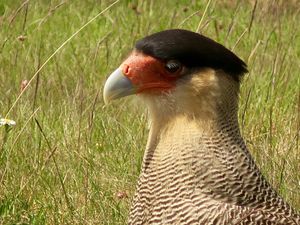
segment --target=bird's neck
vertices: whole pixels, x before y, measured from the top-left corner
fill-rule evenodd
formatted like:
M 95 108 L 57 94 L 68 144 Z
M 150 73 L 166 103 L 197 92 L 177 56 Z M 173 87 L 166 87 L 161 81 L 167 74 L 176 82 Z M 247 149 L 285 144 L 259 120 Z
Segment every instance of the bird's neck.
M 178 188 L 182 185 L 188 187 L 192 190 L 196 188 L 205 196 L 209 196 L 213 199 L 219 199 L 227 202 L 227 198 L 224 194 L 224 189 L 240 191 L 242 188 L 240 179 L 250 179 L 247 174 L 259 173 L 245 145 L 240 133 L 236 115 L 226 116 L 228 118 L 218 119 L 208 119 L 204 120 L 196 117 L 192 118 L 184 115 L 179 115 L 168 121 L 152 121 L 151 128 L 142 167 L 141 180 L 150 185 L 156 186 L 159 185 L 167 189 Z M 152 183 L 146 178 L 149 177 L 160 184 Z M 164 173 L 164 177 L 159 176 Z M 176 183 L 177 178 L 180 182 Z
M 192 151 L 201 159 L 201 154 L 207 155 L 212 154 L 211 147 L 216 148 L 221 152 L 225 153 L 231 150 L 226 146 L 232 146 L 248 154 L 242 136 L 241 138 L 238 120 L 238 99 L 237 95 L 238 91 L 233 88 L 229 88 L 227 94 L 222 96 L 214 93 L 203 97 L 201 92 L 196 98 L 175 97 L 181 101 L 165 98 L 157 98 L 156 101 L 149 101 L 150 127 L 151 125 L 145 156 L 145 164 L 158 161 L 166 154 L 175 158 L 180 156 L 179 152 Z M 188 92 L 188 90 L 184 90 L 182 93 Z
M 215 158 L 219 157 L 223 157 L 222 154 L 232 154 L 232 149 L 233 145 L 236 150 L 240 151 L 244 154 L 248 154 L 242 137 L 241 137 L 236 113 L 235 111 L 231 114 L 223 113 L 222 118 L 197 117 L 198 116 L 180 115 L 173 116 L 172 119 L 166 119 L 152 120 L 144 161 L 144 169 L 147 169 L 147 164 L 155 164 L 165 158 L 172 158 L 175 160 L 182 160 L 182 156 L 185 154 L 189 154 L 193 157 L 201 158 L 210 155 Z M 156 165 L 152 165 L 152 170 Z
M 141 180 L 147 184 L 152 183 L 146 178 L 149 177 L 156 181 L 151 185 L 176 186 L 180 186 L 187 181 L 186 186 L 191 185 L 193 190 L 197 186 L 205 196 L 222 196 L 224 192 L 224 188 L 229 190 L 233 189 L 238 191 L 243 190 L 242 186 L 236 184 L 241 183 L 241 179 L 250 179 L 248 174 L 260 174 L 251 157 L 245 145 L 240 133 L 237 114 L 238 106 L 238 86 L 229 82 L 222 76 L 216 77 L 208 73 L 201 76 L 194 76 L 192 80 L 186 85 L 182 85 L 170 95 L 153 98 L 149 98 L 148 105 L 151 123 L 151 127 L 142 167 Z M 210 83 L 209 88 L 200 88 L 203 82 L 198 82 L 197 79 L 204 79 L 206 74 Z M 175 184 L 172 180 L 177 179 L 180 174 L 182 182 Z M 168 174 L 168 178 L 159 176 L 159 174 Z M 253 176 L 253 184 L 256 184 L 255 176 Z M 215 177 L 220 175 L 220 180 Z M 184 179 L 189 176 L 189 180 Z M 218 81 L 224 78 L 222 82 Z M 218 182 L 221 180 L 225 182 Z

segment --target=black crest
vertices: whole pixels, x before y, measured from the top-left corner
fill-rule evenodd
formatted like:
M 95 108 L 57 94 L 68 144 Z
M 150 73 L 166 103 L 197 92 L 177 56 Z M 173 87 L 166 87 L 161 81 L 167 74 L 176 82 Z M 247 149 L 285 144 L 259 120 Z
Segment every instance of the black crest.
M 247 72 L 247 65 L 232 52 L 220 44 L 211 39 L 197 33 L 180 29 L 173 29 L 160 32 L 150 35 L 142 39 L 137 42 L 135 48 L 140 51 L 148 55 L 164 60 L 174 59 L 178 60 L 187 67 L 194 67 L 198 68 L 203 67 L 208 67 L 216 69 L 221 69 L 231 75 L 235 80 L 239 81 L 242 75 Z

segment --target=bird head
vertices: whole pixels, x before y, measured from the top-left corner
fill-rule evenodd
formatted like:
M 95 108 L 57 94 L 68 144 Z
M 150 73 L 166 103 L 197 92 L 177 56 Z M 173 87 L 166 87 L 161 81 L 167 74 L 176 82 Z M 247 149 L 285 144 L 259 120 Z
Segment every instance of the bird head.
M 134 49 L 124 62 L 111 74 L 105 84 L 103 96 L 106 103 L 112 100 L 126 96 L 136 94 L 147 100 L 150 110 L 155 114 L 160 114 L 181 113 L 193 115 L 199 113 L 206 116 L 214 114 L 219 106 L 230 104 L 237 101 L 227 97 L 232 94 L 237 100 L 237 94 L 239 89 L 239 85 L 242 75 L 247 71 L 246 64 L 233 53 L 222 45 L 200 34 L 185 30 L 177 29 L 160 32 L 150 35 L 142 39 L 137 42 Z

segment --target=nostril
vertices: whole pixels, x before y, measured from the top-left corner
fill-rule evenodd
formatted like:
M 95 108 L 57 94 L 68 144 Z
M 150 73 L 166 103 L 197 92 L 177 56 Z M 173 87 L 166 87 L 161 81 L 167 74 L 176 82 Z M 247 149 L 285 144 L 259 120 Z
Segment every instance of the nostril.
M 125 75 L 129 75 L 130 71 L 130 69 L 129 65 L 126 65 L 126 63 L 123 67 L 123 72 Z

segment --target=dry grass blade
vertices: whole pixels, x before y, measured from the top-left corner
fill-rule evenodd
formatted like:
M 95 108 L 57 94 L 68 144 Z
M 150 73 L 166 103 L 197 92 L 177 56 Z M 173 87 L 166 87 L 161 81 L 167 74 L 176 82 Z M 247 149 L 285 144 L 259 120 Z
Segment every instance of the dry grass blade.
M 206 6 L 201 18 L 196 30 L 196 32 L 200 32 L 200 29 L 202 24 L 207 12 L 209 7 L 211 3 L 211 0 L 208 0 L 207 4 L 206 5 Z

